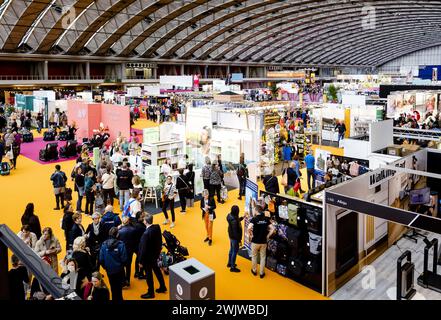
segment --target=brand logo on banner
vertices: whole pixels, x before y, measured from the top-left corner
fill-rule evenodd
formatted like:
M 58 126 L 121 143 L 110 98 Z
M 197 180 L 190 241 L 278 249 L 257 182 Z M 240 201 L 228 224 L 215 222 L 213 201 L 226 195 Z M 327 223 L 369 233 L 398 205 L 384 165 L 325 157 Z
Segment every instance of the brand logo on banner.
M 393 178 L 396 173 L 396 171 L 395 170 L 387 169 L 383 169 L 378 172 L 375 172 L 370 175 L 369 180 L 369 189 L 371 189 L 376 187 L 384 182 L 385 182 Z

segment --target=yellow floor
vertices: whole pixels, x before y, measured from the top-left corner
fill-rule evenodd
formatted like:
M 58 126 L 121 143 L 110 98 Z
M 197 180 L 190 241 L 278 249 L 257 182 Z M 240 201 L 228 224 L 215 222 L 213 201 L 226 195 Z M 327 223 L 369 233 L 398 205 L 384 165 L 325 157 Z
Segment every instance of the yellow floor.
M 244 205 L 243 201 L 237 200 L 237 190 L 230 192 L 227 203 L 219 206 L 214 227 L 213 247 L 209 247 L 203 240 L 205 238 L 204 227 L 198 207 L 187 210 L 187 214 L 182 216 L 177 209 L 177 217 L 176 226 L 172 231 L 184 245 L 188 247 L 191 256 L 196 258 L 211 268 L 216 271 L 216 299 L 325 299 L 320 294 L 268 270 L 267 275 L 263 280 L 250 274 L 250 261 L 238 256 L 237 265 L 243 271 L 238 274 L 230 273 L 226 266 L 229 246 L 226 217 L 232 205 L 237 204 L 242 209 Z M 0 177 L 0 203 L 2 207 L 0 223 L 5 223 L 15 231 L 19 232 L 21 216 L 27 203 L 32 201 L 35 205 L 36 213 L 40 218 L 42 227 L 51 226 L 64 248 L 64 238 L 60 223 L 62 212 L 53 210 L 55 203 L 49 178 L 54 169 L 54 165 L 41 165 L 23 157 L 18 158 L 18 169 L 12 171 L 10 176 Z M 131 287 L 123 292 L 125 299 L 138 299 L 141 294 L 146 292 L 146 284 L 144 280 L 133 279 Z M 74 164 L 74 160 L 61 163 L 62 168 L 69 176 Z M 136 127 L 142 128 L 150 124 L 145 119 L 137 122 Z M 161 223 L 163 219 L 162 215 L 155 215 L 155 223 Z M 168 299 L 168 294 L 159 294 L 156 299 Z M 86 216 L 82 225 L 87 226 L 91 220 Z M 64 250 L 59 256 L 59 259 L 65 254 Z M 70 180 L 68 186 L 73 187 Z

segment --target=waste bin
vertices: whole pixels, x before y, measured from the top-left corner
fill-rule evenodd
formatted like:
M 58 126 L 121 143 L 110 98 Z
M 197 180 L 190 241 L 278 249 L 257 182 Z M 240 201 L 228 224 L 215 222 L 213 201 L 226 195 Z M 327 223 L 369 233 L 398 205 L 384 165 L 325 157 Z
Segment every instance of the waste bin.
M 215 272 L 194 258 L 189 259 L 169 267 L 169 284 L 170 300 L 215 300 Z

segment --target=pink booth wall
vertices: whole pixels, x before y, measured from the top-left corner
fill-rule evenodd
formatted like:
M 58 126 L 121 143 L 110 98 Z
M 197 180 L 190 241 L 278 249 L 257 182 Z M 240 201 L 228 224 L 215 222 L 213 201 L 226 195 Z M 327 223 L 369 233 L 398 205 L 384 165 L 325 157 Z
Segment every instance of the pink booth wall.
M 77 132 L 77 136 L 79 140 L 92 137 L 93 131 L 99 128 L 100 122 L 104 123 L 104 126 L 109 128 L 110 137 L 109 141 L 113 141 L 116 139 L 118 132 L 121 132 L 123 136 L 130 138 L 130 111 L 128 106 L 120 106 L 108 104 L 94 103 L 89 103 L 77 100 L 68 100 L 68 108 L 67 115 L 70 124 L 75 121 L 78 129 Z

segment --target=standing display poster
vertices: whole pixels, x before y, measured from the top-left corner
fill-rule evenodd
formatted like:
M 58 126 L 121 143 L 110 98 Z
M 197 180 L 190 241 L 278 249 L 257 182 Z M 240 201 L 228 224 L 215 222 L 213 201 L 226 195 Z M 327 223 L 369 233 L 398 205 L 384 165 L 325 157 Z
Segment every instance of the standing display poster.
M 100 149 L 98 147 L 94 147 L 96 148 L 93 148 L 93 163 L 94 163 L 96 168 L 98 168 L 98 166 L 100 159 Z
M 221 154 L 223 161 L 234 163 L 239 163 L 240 161 L 240 140 L 230 140 L 224 139 L 223 141 L 222 139 L 221 150 Z
M 315 152 L 315 160 L 316 158 L 315 165 L 315 170 L 323 172 L 327 172 L 327 160 L 330 156 L 332 154 L 328 151 L 320 149 L 316 149 Z
M 201 168 L 205 162 L 205 158 L 210 156 L 210 152 L 212 135 L 212 111 L 208 108 L 197 108 L 189 107 L 186 112 L 186 139 L 187 151 L 189 158 L 189 160 L 195 164 L 196 168 Z
M 278 163 L 280 159 L 279 158 L 281 137 L 280 136 L 281 127 L 279 123 L 281 118 L 278 112 L 268 111 L 263 114 L 263 128 L 261 140 L 261 164 L 262 162 L 261 172 L 266 171 L 263 169 L 267 168 L 272 172 L 274 168 L 274 165 Z
M 258 185 L 254 182 L 248 179 L 246 180 L 245 195 L 245 199 L 244 232 L 244 247 L 251 253 L 251 240 L 249 237 L 247 230 L 250 221 L 255 214 L 254 213 L 256 205 L 258 198 Z
M 144 170 L 145 187 L 154 187 L 156 188 L 160 183 L 160 167 L 158 166 L 146 166 Z
M 151 128 L 144 128 L 143 131 L 143 143 L 150 144 L 155 143 L 160 141 L 160 134 L 159 127 L 153 127 Z

